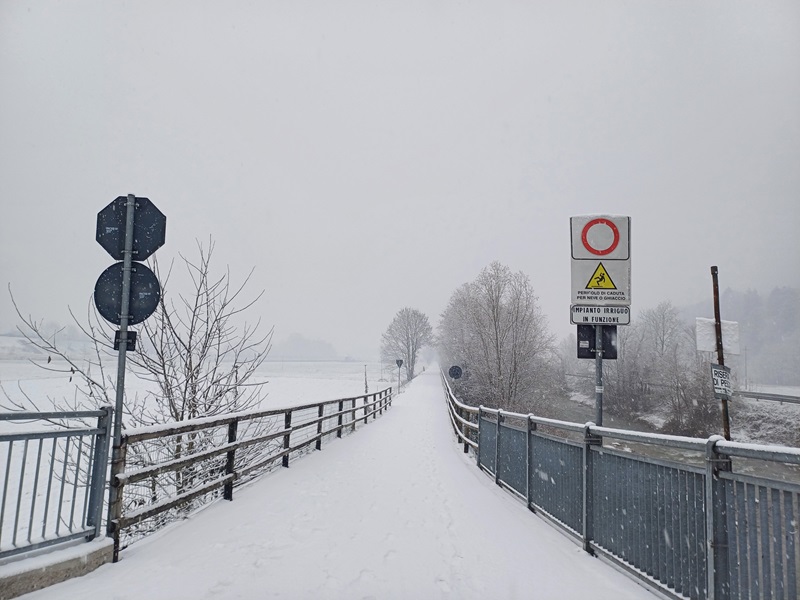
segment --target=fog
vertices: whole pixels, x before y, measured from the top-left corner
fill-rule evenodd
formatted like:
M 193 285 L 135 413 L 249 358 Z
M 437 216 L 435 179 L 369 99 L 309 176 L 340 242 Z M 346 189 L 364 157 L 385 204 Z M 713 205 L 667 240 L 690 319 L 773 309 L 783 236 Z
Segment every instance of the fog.
M 17 321 L 6 287 L 9 283 L 22 310 L 36 318 L 67 323 L 67 307 L 85 315 L 97 277 L 113 261 L 94 240 L 97 212 L 116 197 L 130 193 L 149 198 L 167 217 L 166 245 L 155 255 L 164 264 L 180 254 L 194 257 L 196 240 L 216 242 L 214 268 L 240 281 L 255 267 L 248 290 L 266 292 L 251 315 L 276 328 L 276 341 L 295 333 L 330 342 L 341 356 L 376 358 L 381 335 L 398 309 L 410 305 L 428 314 L 434 324 L 453 291 L 495 259 L 529 275 L 554 333 L 570 334 L 570 216 L 588 214 L 631 215 L 632 295 L 634 313 L 668 299 L 677 305 L 711 300 L 710 265 L 719 265 L 721 287 L 760 290 L 797 283 L 800 272 L 800 5 L 796 2 L 577 2 L 449 1 L 138 2 L 21 0 L 0 2 L 0 332 L 12 329 Z

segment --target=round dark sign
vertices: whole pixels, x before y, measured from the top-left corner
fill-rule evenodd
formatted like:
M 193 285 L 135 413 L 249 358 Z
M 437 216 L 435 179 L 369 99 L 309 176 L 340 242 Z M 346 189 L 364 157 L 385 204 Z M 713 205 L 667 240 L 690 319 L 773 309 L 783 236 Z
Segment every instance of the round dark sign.
M 140 323 L 149 317 L 156 309 L 160 300 L 160 285 L 154 273 L 148 267 L 141 263 L 133 263 L 131 273 L 129 311 L 128 325 L 134 325 Z M 121 321 L 120 317 L 122 300 L 123 262 L 118 262 L 106 269 L 100 276 L 97 281 L 94 292 L 94 300 L 97 308 L 102 317 L 113 324 L 120 325 Z
M 463 372 L 460 366 L 454 365 L 455 366 L 451 366 L 448 372 L 449 376 L 454 379 L 459 379 L 462 375 Z

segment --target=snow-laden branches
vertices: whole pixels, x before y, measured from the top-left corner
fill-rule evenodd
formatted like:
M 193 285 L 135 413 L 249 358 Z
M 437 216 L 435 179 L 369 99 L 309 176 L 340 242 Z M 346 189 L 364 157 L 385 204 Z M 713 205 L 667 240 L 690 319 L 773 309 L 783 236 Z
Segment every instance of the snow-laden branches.
M 458 364 L 464 369 L 466 380 L 456 383 L 462 396 L 475 402 L 510 410 L 531 408 L 551 387 L 552 381 L 554 338 L 549 332 L 528 276 L 520 272 L 514 273 L 498 262 L 494 262 L 480 272 L 474 281 L 463 285 L 454 292 L 439 324 L 439 346 L 441 356 L 447 364 Z
M 391 323 L 382 336 L 381 353 L 383 362 L 393 362 L 398 359 L 402 359 L 407 381 L 413 380 L 418 353 L 423 347 L 431 344 L 433 340 L 432 328 L 426 315 L 416 309 L 407 307 L 398 311 Z

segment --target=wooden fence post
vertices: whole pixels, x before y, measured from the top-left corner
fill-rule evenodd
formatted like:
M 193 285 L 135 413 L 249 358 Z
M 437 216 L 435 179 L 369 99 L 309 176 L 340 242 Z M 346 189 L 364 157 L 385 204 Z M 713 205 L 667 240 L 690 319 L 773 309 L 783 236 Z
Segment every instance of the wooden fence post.
M 320 404 L 318 408 L 318 413 L 317 434 L 319 436 L 316 441 L 315 446 L 316 450 L 321 450 L 322 442 L 322 435 L 323 425 L 322 418 L 324 414 L 324 404 Z
M 127 450 L 127 436 L 121 436 L 120 445 L 118 456 L 118 462 L 112 462 L 110 485 L 110 492 L 109 509 L 107 523 L 107 532 L 109 536 L 113 538 L 113 562 L 118 562 L 119 558 L 120 534 L 119 522 L 122 515 L 122 502 L 123 498 L 124 484 L 118 480 L 117 476 L 124 472 Z
M 226 457 L 226 475 L 231 475 L 234 473 L 235 457 L 235 450 L 233 449 L 227 452 Z M 230 444 L 236 442 L 238 424 L 238 420 L 235 420 L 228 425 L 228 443 Z M 224 485 L 223 498 L 232 502 L 233 496 L 233 481 L 232 479 Z
M 283 446 L 285 452 L 290 448 L 291 420 L 291 410 L 287 410 L 285 414 L 285 430 Z M 289 465 L 289 453 L 287 452 L 282 458 L 282 466 L 288 469 Z

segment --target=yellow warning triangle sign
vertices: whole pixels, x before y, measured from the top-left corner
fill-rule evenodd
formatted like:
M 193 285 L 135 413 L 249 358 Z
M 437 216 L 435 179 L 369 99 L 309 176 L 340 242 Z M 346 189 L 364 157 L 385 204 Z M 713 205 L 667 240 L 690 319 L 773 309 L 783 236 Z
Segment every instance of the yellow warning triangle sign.
M 586 289 L 609 289 L 613 290 L 617 289 L 613 281 L 601 261 L 598 265 L 586 286 Z

